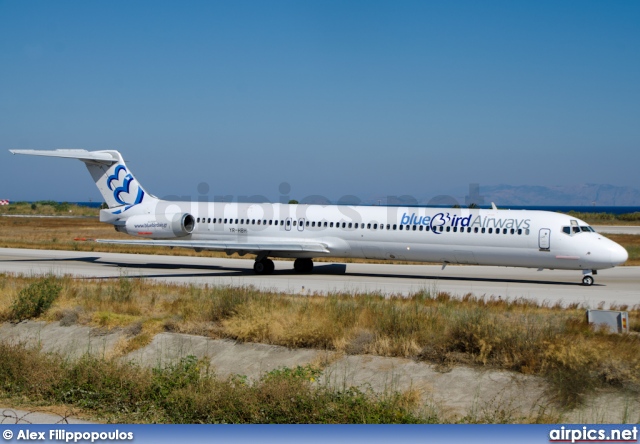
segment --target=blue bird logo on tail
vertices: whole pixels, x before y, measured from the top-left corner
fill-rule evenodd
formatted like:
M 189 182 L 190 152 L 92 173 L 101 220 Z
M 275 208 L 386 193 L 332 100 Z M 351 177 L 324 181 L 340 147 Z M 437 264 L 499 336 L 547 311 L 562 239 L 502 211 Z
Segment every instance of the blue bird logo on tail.
M 107 186 L 113 193 L 114 198 L 119 204 L 127 206 L 122 210 L 118 210 L 112 214 L 119 214 L 137 204 L 141 203 L 144 197 L 144 191 L 130 173 L 129 173 L 124 165 L 117 165 L 112 175 L 108 176 L 107 181 Z M 137 188 L 137 193 L 133 202 L 131 201 L 134 193 L 131 193 L 132 182 Z M 114 188 L 114 181 L 117 186 L 119 182 L 122 183 Z

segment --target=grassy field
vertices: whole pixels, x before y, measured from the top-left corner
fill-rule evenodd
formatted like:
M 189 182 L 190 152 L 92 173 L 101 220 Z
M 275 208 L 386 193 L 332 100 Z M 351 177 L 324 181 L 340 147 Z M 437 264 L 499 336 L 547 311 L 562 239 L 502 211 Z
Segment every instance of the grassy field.
M 96 238 L 115 239 L 132 239 L 131 236 L 115 231 L 111 225 L 101 223 L 95 218 L 66 218 L 0 217 L 0 247 L 11 248 L 23 248 L 128 253 L 212 257 L 228 257 L 225 253 L 206 251 L 198 253 L 193 250 L 180 248 L 134 246 L 101 244 L 89 241 Z M 607 237 L 619 243 L 626 248 L 629 253 L 629 259 L 625 265 L 640 265 L 640 236 L 634 235 L 620 235 L 608 234 Z M 361 262 L 372 263 L 408 263 L 401 261 L 379 261 L 381 260 L 320 258 L 315 261 Z
M 98 217 L 99 213 L 99 209 L 67 203 L 60 203 L 53 201 L 38 201 L 33 203 L 27 202 L 17 202 L 4 206 L 0 206 L 0 215 L 43 215 L 50 216 L 54 215 L 61 216 L 77 216 Z
M 111 423 L 283 423 L 287 424 L 302 423 L 438 423 L 437 417 L 416 413 L 416 400 L 409 395 L 394 393 L 380 395 L 355 389 L 339 390 L 313 384 L 320 370 L 309 366 L 291 369 L 283 368 L 266 373 L 259 381 L 250 383 L 240 376 L 219 379 L 208 367 L 207 363 L 190 356 L 173 365 L 149 369 L 116 360 L 86 356 L 77 361 L 70 361 L 56 355 L 44 354 L 20 345 L 0 344 L 0 392 L 9 403 L 27 399 L 27 406 L 46 403 L 80 410 L 84 416 Z
M 617 307 L 629 311 L 631 335 L 614 335 L 595 330 L 585 323 L 584 310 L 577 307 L 539 306 L 533 301 L 477 298 L 471 295 L 456 300 L 438 290 L 418 292 L 407 298 L 397 297 L 386 298 L 375 294 L 333 294 L 326 297 L 292 295 L 259 291 L 250 287 L 207 287 L 159 284 L 139 279 L 121 278 L 115 281 L 75 280 L 68 277 L 41 279 L 0 275 L 0 319 L 7 321 L 31 317 L 68 324 L 78 323 L 108 330 L 121 329 L 129 334 L 117 348 L 114 359 L 148 344 L 157 332 L 168 331 L 278 345 L 294 348 L 316 348 L 351 354 L 370 354 L 382 356 L 407 357 L 436 364 L 442 369 L 461 364 L 508 370 L 545 377 L 552 388 L 551 395 L 560 406 L 572 406 L 580 403 L 584 394 L 594 389 L 605 388 L 624 389 L 638 395 L 640 387 L 640 307 Z

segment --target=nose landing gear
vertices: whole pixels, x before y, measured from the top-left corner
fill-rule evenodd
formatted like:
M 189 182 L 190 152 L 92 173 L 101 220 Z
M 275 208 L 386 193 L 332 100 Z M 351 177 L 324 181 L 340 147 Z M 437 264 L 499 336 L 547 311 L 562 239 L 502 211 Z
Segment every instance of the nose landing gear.
M 591 286 L 594 282 L 594 278 L 590 275 L 585 275 L 582 280 L 583 285 L 587 286 Z
M 590 286 L 593 285 L 594 281 L 593 275 L 597 274 L 597 270 L 583 270 L 583 275 L 582 284 L 586 286 Z

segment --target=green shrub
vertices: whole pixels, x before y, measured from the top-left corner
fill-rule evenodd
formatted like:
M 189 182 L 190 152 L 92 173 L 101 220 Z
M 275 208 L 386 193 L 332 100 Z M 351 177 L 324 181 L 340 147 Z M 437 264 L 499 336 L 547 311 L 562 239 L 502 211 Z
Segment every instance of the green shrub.
M 39 280 L 31 284 L 20 291 L 12 304 L 10 312 L 10 318 L 19 321 L 39 316 L 49 309 L 58 296 L 62 288 L 55 277 L 51 276 Z

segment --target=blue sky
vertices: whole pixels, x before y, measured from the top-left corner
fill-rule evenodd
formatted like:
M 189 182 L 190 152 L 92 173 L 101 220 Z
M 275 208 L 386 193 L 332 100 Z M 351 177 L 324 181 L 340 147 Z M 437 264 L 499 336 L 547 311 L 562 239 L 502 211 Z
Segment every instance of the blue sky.
M 640 3 L 635 1 L 530 2 L 252 1 L 215 2 L 103 1 L 0 1 L 0 198 L 71 200 L 101 199 L 84 167 L 77 161 L 10 156 L 7 148 L 50 149 L 60 148 L 119 149 L 144 187 L 155 195 L 198 196 L 197 184 L 207 182 L 211 195 L 262 195 L 277 200 L 281 182 L 290 183 L 292 198 L 318 194 L 336 200 L 347 194 L 359 196 L 465 194 L 468 184 L 559 185 L 598 183 L 640 187 Z

